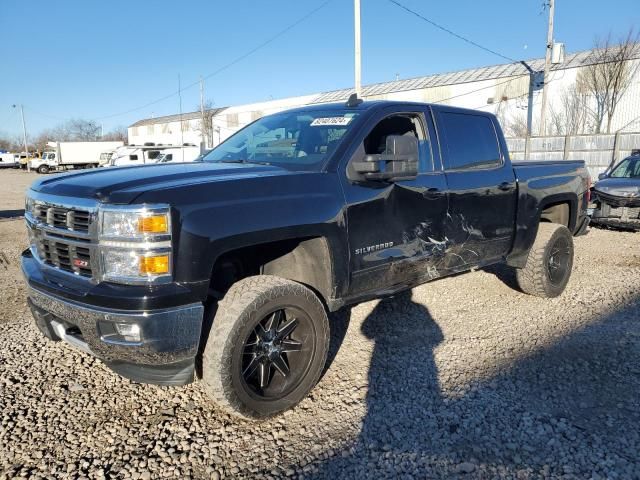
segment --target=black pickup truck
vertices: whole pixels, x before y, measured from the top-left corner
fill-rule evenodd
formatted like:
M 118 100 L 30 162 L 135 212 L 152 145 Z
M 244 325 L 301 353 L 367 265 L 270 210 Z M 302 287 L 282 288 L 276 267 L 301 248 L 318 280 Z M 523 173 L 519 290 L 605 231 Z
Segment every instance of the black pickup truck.
M 502 262 L 515 268 L 522 291 L 547 298 L 562 294 L 572 270 L 574 236 L 586 232 L 590 180 L 582 161 L 511 163 L 500 126 L 492 114 L 437 105 L 400 102 L 363 102 L 352 97 L 347 103 L 310 106 L 263 117 L 233 135 L 197 163 L 136 166 L 58 175 L 36 181 L 27 194 L 25 215 L 31 246 L 22 254 L 22 268 L 28 284 L 29 302 L 38 328 L 51 340 L 64 340 L 96 356 L 116 372 L 134 381 L 177 386 L 199 378 L 212 398 L 226 411 L 248 418 L 270 417 L 298 403 L 317 382 L 325 365 L 329 341 L 328 311 L 389 295 L 447 275 Z

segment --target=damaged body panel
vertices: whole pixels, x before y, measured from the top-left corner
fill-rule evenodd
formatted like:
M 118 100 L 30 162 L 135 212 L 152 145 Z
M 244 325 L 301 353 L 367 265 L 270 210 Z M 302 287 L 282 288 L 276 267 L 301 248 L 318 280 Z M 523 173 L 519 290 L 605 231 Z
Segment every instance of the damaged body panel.
M 550 221 L 563 224 L 574 234 L 583 234 L 589 221 L 586 212 L 589 177 L 583 161 L 511 162 L 500 127 L 492 115 L 436 105 L 405 104 L 383 109 L 373 115 L 338 166 L 346 201 L 346 216 L 351 255 L 350 264 L 351 280 L 346 304 L 385 295 L 441 277 L 500 262 L 517 267 L 523 267 L 535 239 L 539 221 Z M 412 178 L 387 182 L 365 181 L 352 173 L 351 164 L 372 151 L 367 146 L 381 143 L 368 137 L 376 133 L 376 126 L 398 116 L 415 118 L 418 129 L 398 122 L 390 133 L 401 135 L 415 135 L 421 145 L 418 173 Z
M 593 223 L 605 226 L 624 229 L 640 230 L 640 155 L 634 155 L 624 159 L 607 174 L 603 174 L 600 179 L 593 188 L 590 208 L 591 218 Z

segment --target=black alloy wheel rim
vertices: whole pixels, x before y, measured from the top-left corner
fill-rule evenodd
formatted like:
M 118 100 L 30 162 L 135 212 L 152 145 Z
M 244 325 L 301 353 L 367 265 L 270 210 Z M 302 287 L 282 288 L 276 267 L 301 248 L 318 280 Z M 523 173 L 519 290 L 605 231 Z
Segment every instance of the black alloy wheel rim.
M 559 238 L 554 243 L 551 248 L 547 263 L 547 268 L 549 279 L 553 285 L 560 285 L 567 275 L 570 255 L 570 248 L 568 240 L 565 238 Z
M 315 332 L 311 319 L 304 311 L 294 307 L 286 307 L 271 312 L 258 322 L 245 340 L 242 353 L 241 372 L 243 384 L 251 396 L 263 400 L 272 400 L 284 397 L 296 388 L 304 378 L 309 369 L 313 357 Z

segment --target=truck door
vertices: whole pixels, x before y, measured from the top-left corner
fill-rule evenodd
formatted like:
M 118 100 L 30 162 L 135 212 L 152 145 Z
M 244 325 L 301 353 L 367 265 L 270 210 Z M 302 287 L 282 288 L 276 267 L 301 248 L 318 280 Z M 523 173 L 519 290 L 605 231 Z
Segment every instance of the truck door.
M 515 227 L 516 201 L 516 179 L 506 152 L 502 151 L 499 139 L 500 131 L 493 117 L 482 113 L 474 114 L 451 108 L 433 106 L 443 159 L 449 195 L 449 210 L 444 228 L 448 245 L 445 266 L 449 271 L 464 270 L 470 265 L 481 265 L 503 257 L 509 252 Z
M 360 161 L 365 155 L 383 153 L 388 135 L 415 135 L 419 143 L 419 172 L 416 178 L 408 180 L 355 182 L 350 174 L 348 165 L 343 180 L 350 254 L 350 283 L 349 296 L 364 296 L 368 293 L 382 292 L 397 286 L 411 286 L 439 275 L 435 267 L 442 256 L 440 239 L 443 234 L 443 222 L 447 212 L 447 201 L 445 177 L 441 169 L 439 155 L 434 153 L 431 140 L 435 134 L 431 119 L 420 109 L 400 112 L 395 108 L 382 111 L 370 119 L 349 162 Z

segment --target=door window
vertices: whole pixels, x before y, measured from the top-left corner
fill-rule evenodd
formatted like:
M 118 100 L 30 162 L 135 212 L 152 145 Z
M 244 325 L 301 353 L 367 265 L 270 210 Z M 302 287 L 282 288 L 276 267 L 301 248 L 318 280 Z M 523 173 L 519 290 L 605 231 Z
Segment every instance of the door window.
M 433 171 L 433 163 L 430 143 L 419 115 L 417 114 L 400 114 L 387 117 L 380 121 L 371 131 L 363 141 L 364 155 L 380 154 L 384 153 L 386 148 L 386 140 L 389 135 L 406 135 L 413 136 L 418 140 L 419 148 L 419 172 L 421 173 Z
M 448 170 L 461 169 L 482 169 L 495 167 L 501 165 L 501 158 L 495 128 L 489 117 L 478 115 L 449 112 L 440 113 L 440 127 L 444 133 L 447 152 L 445 165 Z

